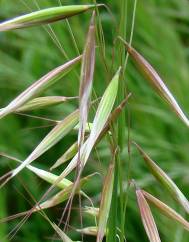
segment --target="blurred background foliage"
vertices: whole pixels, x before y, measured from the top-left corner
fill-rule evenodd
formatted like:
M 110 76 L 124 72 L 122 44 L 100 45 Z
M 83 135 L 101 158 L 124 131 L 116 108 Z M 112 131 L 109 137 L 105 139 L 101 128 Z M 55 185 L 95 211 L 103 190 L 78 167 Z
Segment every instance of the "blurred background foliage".
M 185 0 L 139 0 L 137 6 L 133 46 L 140 51 L 155 68 L 177 99 L 185 111 L 189 114 L 189 30 L 189 2 Z M 127 107 L 126 124 L 128 123 L 128 113 L 130 114 L 131 138 L 140 144 L 161 167 L 170 175 L 189 198 L 189 154 L 188 150 L 189 144 L 189 131 L 171 111 L 167 105 L 159 98 L 138 71 L 130 60 L 126 70 L 126 81 L 128 90 L 133 94 Z M 66 61 L 62 50 L 56 46 L 47 32 L 42 26 L 28 29 L 0 33 L 0 107 L 4 106 L 25 88 L 50 70 Z M 21 159 L 25 158 L 48 132 L 52 123 L 18 115 L 10 115 L 0 122 L 0 150 Z M 29 209 L 34 202 L 29 193 L 37 200 L 45 192 L 48 185 L 26 170 L 8 184 L 0 192 L 0 218 Z M 143 161 L 133 147 L 131 160 L 132 164 L 131 177 L 135 179 L 141 187 L 158 197 L 185 216 L 184 213 L 159 185 L 148 171 Z M 18 242 L 27 241 L 37 242 L 49 240 L 53 233 L 49 226 L 39 214 L 34 214 L 13 239 Z M 110 1 L 101 0 L 112 10 L 112 16 L 105 10 L 100 10 L 106 43 L 106 57 L 109 67 L 112 60 L 112 44 L 116 30 L 115 26 L 118 22 L 121 9 L 120 0 Z M 142 226 L 134 192 L 130 191 L 127 211 L 126 236 L 128 242 L 148 241 Z M 162 241 L 189 242 L 189 235 L 173 222 L 158 214 L 156 210 L 152 210 L 160 231 Z M 36 0 L 16 1 L 0 0 L 0 21 L 9 18 L 37 9 Z M 48 169 L 59 157 L 77 138 L 77 134 L 73 132 L 33 163 L 38 167 Z M 97 171 L 104 175 L 107 168 L 107 164 L 110 160 L 110 154 L 107 143 L 103 141 L 97 146 L 97 152 L 93 152 L 85 172 L 86 174 Z M 44 94 L 50 95 L 78 96 L 79 79 L 73 71 Z M 68 20 L 73 32 L 80 52 L 82 53 L 91 13 L 85 13 Z M 74 46 L 66 21 L 62 21 L 51 25 L 69 59 L 77 56 L 77 51 Z M 77 107 L 77 102 L 72 101 L 40 111 L 36 111 L 32 114 L 60 120 Z M 102 64 L 100 56 L 97 54 L 95 73 L 94 88 L 98 96 L 102 94 L 109 80 Z M 102 182 L 102 176 L 95 176 L 85 189 L 98 207 Z M 0 238 L 3 238 L 20 220 L 16 220 L 5 224 L 0 224 Z M 1 176 L 16 164 L 2 157 L 0 163 Z M 47 211 L 48 216 L 57 221 L 61 217 L 62 205 Z M 74 207 L 70 222 L 76 228 L 81 227 L 77 211 L 78 207 Z M 58 6 L 59 0 L 41 0 L 37 2 L 41 8 L 52 6 Z M 133 0 L 128 0 L 128 16 L 127 31 L 129 36 L 133 6 Z M 127 148 L 127 134 L 125 134 L 125 141 L 122 159 L 126 164 L 128 159 Z M 63 0 L 62 4 L 84 4 L 86 0 Z M 90 218 L 86 217 L 84 221 L 85 225 L 93 225 Z M 71 233 L 73 239 L 79 239 L 78 233 Z M 93 241 L 93 237 L 87 237 L 87 241 Z M 123 168 L 127 175 L 127 164 Z M 55 171 L 59 174 L 61 167 Z

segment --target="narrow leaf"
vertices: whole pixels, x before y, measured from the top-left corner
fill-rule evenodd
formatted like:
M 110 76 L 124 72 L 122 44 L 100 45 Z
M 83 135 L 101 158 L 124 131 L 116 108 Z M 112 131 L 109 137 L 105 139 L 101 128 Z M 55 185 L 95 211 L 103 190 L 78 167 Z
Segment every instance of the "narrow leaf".
M 95 5 L 71 5 L 69 6 L 65 6 L 49 8 L 33 12 L 22 16 L 16 17 L 10 20 L 4 22 L 0 24 L 0 31 L 4 31 L 29 27 L 34 26 L 42 25 L 43 24 L 47 24 L 73 16 L 79 14 L 88 10 L 95 7 Z
M 78 151 L 78 141 L 77 141 L 72 145 L 71 145 L 67 151 L 60 157 L 50 169 L 51 170 L 52 170 L 63 164 L 67 161 L 74 157 L 75 153 L 76 155 Z
M 21 112 L 30 111 L 47 107 L 60 104 L 67 101 L 75 98 L 76 97 L 72 97 L 54 96 L 45 96 L 47 97 L 43 97 L 35 98 L 30 101 L 29 101 L 22 106 L 17 109 L 16 108 L 16 112 Z
M 89 106 L 90 98 L 92 87 L 94 71 L 95 61 L 95 12 L 94 10 L 91 20 L 88 33 L 84 51 L 82 58 L 82 66 L 81 71 L 80 86 L 79 95 L 80 105 L 79 110 L 80 108 L 80 113 L 79 126 L 80 124 L 78 135 L 78 144 L 80 148 L 82 144 L 83 144 L 85 132 L 85 130 L 87 123 Z
M 93 123 L 92 129 L 89 137 L 86 141 L 81 148 L 80 155 L 83 168 L 84 167 L 96 142 L 102 131 L 109 117 L 111 111 L 113 107 L 116 97 L 117 94 L 119 77 L 120 69 L 119 69 L 115 75 L 104 93 L 97 110 Z M 69 164 L 59 177 L 59 180 L 66 176 L 76 167 L 78 159 L 78 153 L 77 153 Z
M 68 116 L 62 121 L 57 124 L 48 134 L 34 150 L 23 163 L 11 172 L 11 176 L 8 176 L 3 185 L 9 180 L 19 173 L 20 171 L 28 165 L 39 157 L 49 149 L 57 143 L 69 132 L 70 132 L 77 123 L 79 119 L 79 110 L 76 110 Z
M 132 47 L 126 42 L 122 39 L 121 39 L 124 43 L 126 47 L 127 50 L 133 59 L 150 82 L 150 83 L 155 89 L 161 97 L 163 97 L 170 106 L 182 121 L 189 127 L 189 121 L 188 119 L 178 104 L 174 97 L 165 84 L 158 74 L 154 69 L 142 55 L 140 54 Z
M 38 210 L 50 208 L 56 206 L 61 203 L 65 201 L 69 198 L 72 193 L 73 188 L 75 184 L 73 183 L 67 187 L 63 190 L 54 195 L 54 196 L 43 202 L 38 206 L 35 209 L 35 211 L 40 211 Z M 76 193 L 80 192 L 81 187 L 85 185 L 89 180 L 89 179 L 95 175 L 95 173 L 91 175 L 90 175 L 80 179 L 80 180 L 77 187 L 76 192 Z M 81 194 L 83 194 L 82 192 Z
M 130 92 L 122 102 L 121 102 L 119 106 L 114 109 L 114 110 L 110 115 L 110 116 L 107 121 L 98 138 L 96 141 L 95 146 L 101 140 L 103 136 L 107 133 L 111 126 L 111 124 L 113 124 L 118 117 L 121 112 L 125 106 L 128 100 L 131 95 L 131 93 Z M 56 168 L 67 161 L 68 160 L 72 158 L 76 153 L 77 155 L 78 149 L 78 143 L 76 142 L 61 156 L 51 168 L 52 169 Z M 92 123 L 90 123 L 86 126 L 88 127 L 89 125 L 89 129 L 88 130 L 86 127 L 85 132 L 90 132 L 88 131 L 92 130 Z M 73 128 L 76 129 L 77 127 Z
M 30 210 L 19 213 L 6 218 L 0 219 L 0 223 L 4 223 L 9 221 L 26 215 L 31 212 L 36 212 L 53 207 L 61 203 L 69 198 L 72 191 L 73 187 L 75 184 L 67 179 L 65 177 L 61 182 L 57 184 L 57 188 L 58 187 L 63 190 L 55 195 L 44 202 L 35 207 Z M 58 176 L 51 173 L 27 164 L 26 168 L 33 172 L 38 176 L 49 183 L 52 184 L 58 179 Z M 77 193 L 79 192 L 81 195 L 88 199 L 88 197 L 81 189 L 80 191 L 80 187 L 84 185 L 88 182 L 90 178 L 97 174 L 95 173 L 81 179 L 79 184 L 78 185 L 76 192 Z M 7 158 L 18 162 L 21 163 L 21 161 L 20 160 L 16 158 L 1 152 L 0 155 Z
M 149 206 L 141 190 L 139 189 L 137 189 L 136 192 L 137 200 L 140 212 L 141 217 L 145 230 L 150 242 L 161 242 L 159 235 L 158 230 L 153 217 Z
M 144 152 L 140 146 L 135 143 L 134 143 L 142 156 L 148 167 L 153 176 L 161 183 L 164 188 L 168 190 L 174 199 L 184 208 L 187 213 L 189 213 L 189 203 L 187 199 L 177 186 L 171 179 L 156 163 Z
M 151 203 L 158 208 L 160 212 L 169 218 L 177 222 L 182 225 L 185 229 L 189 231 L 189 222 L 187 221 L 179 214 L 167 205 L 166 204 L 162 202 L 158 199 L 153 196 L 145 191 L 142 190 L 142 192 L 146 199 Z
M 107 132 L 110 128 L 113 123 L 115 122 L 119 115 L 120 114 L 127 103 L 127 102 L 131 95 L 131 93 L 129 93 L 125 98 L 119 105 L 119 106 L 115 108 L 113 112 L 111 113 L 109 118 L 108 119 L 105 125 L 96 142 L 97 144 Z
M 82 64 L 80 81 L 79 100 L 80 101 L 79 106 L 79 111 L 80 115 L 79 120 L 78 144 L 78 158 L 77 162 L 78 166 L 78 171 L 77 178 L 75 182 L 75 187 L 79 181 L 81 174 L 83 166 L 81 164 L 81 152 L 80 154 L 81 147 L 84 143 L 85 131 L 87 124 L 89 108 L 91 92 L 92 88 L 94 71 L 95 63 L 95 11 L 93 11 L 93 12 L 88 32 L 83 55 L 82 58 Z M 74 194 L 75 188 L 74 186 L 73 190 L 73 194 Z
M 58 176 L 53 174 L 53 173 L 48 172 L 42 169 L 40 169 L 30 165 L 27 165 L 26 168 L 33 172 L 35 174 L 42 179 L 46 181 L 51 184 L 55 184 L 54 183 L 58 177 Z M 72 183 L 72 182 L 65 178 L 58 184 L 57 183 L 57 187 L 60 187 L 58 188 L 63 189 L 71 185 Z M 17 162 L 22 163 L 22 161 L 14 157 L 1 152 L 0 155 L 1 156 L 2 156 Z
M 9 105 L 4 108 L 0 110 L 0 119 L 9 114 L 15 111 L 22 106 L 31 99 L 38 95 L 45 90 L 55 83 L 61 78 L 65 75 L 81 60 L 81 56 L 80 56 L 68 62 L 63 65 L 58 67 L 47 74 L 33 84 L 29 87 L 12 101 L 11 101 Z
M 102 241 L 105 234 L 107 222 L 109 214 L 111 203 L 113 189 L 114 173 L 114 165 L 112 164 L 110 164 L 106 177 L 104 183 L 101 197 L 101 201 L 100 205 L 99 214 L 98 228 L 97 237 L 97 242 L 101 242 Z
M 39 177 L 44 180 L 51 184 L 55 184 L 54 183 L 58 177 L 58 176 L 54 174 L 38 168 L 30 165 L 29 165 L 25 168 L 27 168 L 34 173 Z M 71 181 L 65 178 L 61 181 L 61 182 L 57 184 L 57 188 L 58 187 L 61 189 L 63 189 L 71 185 L 72 183 Z
M 25 215 L 31 212 L 32 213 L 38 212 L 42 210 L 48 209 L 52 207 L 54 207 L 67 200 L 68 200 L 72 192 L 73 188 L 75 184 L 74 183 L 70 183 L 72 184 L 66 187 L 62 190 L 51 197 L 50 198 L 34 207 L 30 210 L 22 212 L 18 214 L 13 215 L 7 218 L 1 219 L 1 222 L 5 222 L 11 220 Z M 85 196 L 85 193 L 80 190 L 82 186 L 84 186 L 89 180 L 89 179 L 93 177 L 96 173 L 95 173 L 81 179 L 78 184 L 76 191 L 76 193 L 80 193 L 81 195 Z

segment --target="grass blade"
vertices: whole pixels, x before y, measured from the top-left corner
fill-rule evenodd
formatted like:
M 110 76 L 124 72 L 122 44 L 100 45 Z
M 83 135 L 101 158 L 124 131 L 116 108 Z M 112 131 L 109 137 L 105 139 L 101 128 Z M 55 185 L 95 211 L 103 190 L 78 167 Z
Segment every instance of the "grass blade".
M 75 184 L 69 180 L 65 178 L 61 181 L 61 182 L 57 184 L 57 187 L 61 189 L 65 189 L 63 191 L 59 192 L 54 196 L 48 200 L 43 203 L 39 204 L 35 209 L 35 206 L 32 210 L 32 214 L 34 212 L 42 211 L 41 210 L 49 208 L 53 206 L 53 202 L 56 202 L 54 203 L 55 205 L 54 206 L 58 205 L 58 198 L 60 202 L 62 202 L 68 199 L 73 188 Z M 26 168 L 28 169 L 37 175 L 37 176 L 51 184 L 55 184 L 54 183 L 58 178 L 58 176 L 44 170 L 35 167 L 27 164 Z M 0 219 L 0 223 L 4 223 L 14 219 L 17 218 L 27 215 L 27 213 L 30 213 L 30 209 L 29 211 L 22 212 L 11 216 L 6 218 Z M 22 161 L 12 156 L 8 155 L 4 153 L 0 153 L 0 156 L 6 157 L 7 158 L 18 162 L 21 163 Z M 80 186 L 84 185 L 90 178 L 96 174 L 97 173 L 95 173 L 81 179 L 81 181 Z M 79 189 L 75 191 L 78 192 L 86 198 L 88 199 L 88 196 L 81 190 Z M 91 208 L 90 208 L 91 211 L 93 209 Z M 89 211 L 89 207 L 88 210 Z
M 104 183 L 101 197 L 101 201 L 100 205 L 99 214 L 98 228 L 97 237 L 97 242 L 101 242 L 102 241 L 105 234 L 107 222 L 109 214 L 111 203 L 113 189 L 114 173 L 114 165 L 112 164 L 110 164 L 106 177 Z
M 42 202 L 33 208 L 31 209 L 32 213 L 35 212 L 37 212 L 41 210 L 48 209 L 55 206 L 59 205 L 59 204 L 64 202 L 64 201 L 68 200 L 72 192 L 73 188 L 75 185 L 75 184 L 71 182 L 71 184 L 67 186 L 62 190 L 58 192 L 54 195 L 46 200 L 47 201 Z M 96 173 L 94 173 L 92 174 L 87 176 L 81 179 L 78 184 L 76 191 L 76 193 L 80 193 L 82 195 L 86 197 L 85 193 L 82 190 L 81 192 L 81 187 L 85 185 Z M 21 214 L 26 214 L 27 212 L 28 211 L 24 212 Z
M 11 172 L 11 176 L 8 176 L 3 185 L 9 180 L 19 173 L 19 172 L 33 161 L 39 157 L 49 149 L 61 140 L 68 132 L 72 130 L 74 126 L 78 123 L 79 117 L 79 110 L 76 110 L 68 116 L 62 121 L 55 126 L 41 142 L 28 157 L 23 163 Z
M 177 186 L 171 179 L 156 163 L 144 152 L 140 146 L 135 143 L 134 143 L 142 156 L 148 167 L 150 171 L 153 175 L 162 185 L 165 189 L 167 189 L 174 199 L 184 208 L 187 213 L 189 213 L 189 203 L 187 199 Z
M 17 218 L 22 217 L 28 214 L 32 214 L 33 213 L 42 211 L 42 210 L 50 208 L 60 204 L 61 203 L 65 201 L 69 198 L 73 188 L 75 185 L 74 183 L 70 182 L 70 185 L 66 186 L 63 190 L 57 193 L 53 196 L 45 201 L 39 204 L 38 204 L 31 209 L 11 216 L 6 218 L 0 219 L 0 223 L 4 223 Z M 96 173 L 94 173 L 81 179 L 77 187 L 76 192 L 77 193 L 79 193 L 84 196 L 87 197 L 87 196 L 84 192 L 80 190 L 81 186 L 85 185 L 89 180 L 89 179 L 93 177 Z M 13 157 L 9 157 L 8 155 L 8 158 L 14 159 Z M 30 165 L 29 167 L 31 167 Z M 28 166 L 27 167 L 28 169 Z
M 75 99 L 77 97 L 73 97 L 55 96 L 48 96 L 44 97 L 34 98 L 33 100 L 29 101 L 22 106 L 17 109 L 16 108 L 16 112 L 20 112 L 31 111 L 38 109 L 39 109 L 51 106 L 60 104 L 69 100 Z
M 115 108 L 115 109 L 110 115 L 110 116 L 107 121 L 98 138 L 96 141 L 95 145 L 101 140 L 103 136 L 107 133 L 110 128 L 111 124 L 115 122 L 119 115 L 122 111 L 131 95 L 131 94 L 132 93 L 128 94 L 126 98 L 121 102 L 119 106 Z M 76 154 L 77 154 L 78 148 L 78 143 L 76 142 L 63 154 L 51 168 L 52 169 L 56 168 L 65 162 L 70 159 Z M 90 130 L 86 130 L 84 131 L 88 131 L 92 130 L 92 124 L 90 124 Z
M 159 235 L 158 230 L 153 217 L 149 206 L 141 190 L 139 189 L 137 189 L 136 192 L 137 200 L 140 212 L 141 217 L 145 230 L 150 242 L 161 242 Z
M 53 173 L 48 172 L 42 169 L 40 169 L 30 165 L 27 165 L 26 168 L 33 172 L 35 174 L 42 179 L 46 181 L 51 184 L 53 184 L 56 180 L 58 177 L 58 176 L 53 174 Z M 71 185 L 72 183 L 72 182 L 65 178 L 58 184 L 57 183 L 57 187 L 60 187 L 58 188 L 63 189 Z M 14 157 L 1 152 L 0 155 L 0 156 L 5 157 L 12 160 L 17 162 L 22 163 L 22 161 Z
M 78 158 L 77 162 L 78 166 L 78 172 L 77 177 L 75 182 L 75 186 L 73 189 L 73 193 L 70 198 L 70 202 L 72 200 L 75 190 L 79 182 L 81 175 L 82 170 L 81 161 L 81 155 L 80 151 L 82 144 L 83 146 L 85 135 L 85 130 L 87 126 L 88 115 L 89 109 L 90 99 L 93 81 L 94 70 L 95 64 L 95 17 L 95 11 L 93 11 L 93 12 L 88 32 L 83 55 L 82 60 L 81 76 L 80 80 L 79 101 L 80 101 L 79 106 L 79 111 L 80 115 L 79 120 L 78 143 Z
M 95 5 L 69 5 L 71 6 L 66 6 L 49 8 L 37 11 L 21 16 L 12 19 L 4 22 L 0 24 L 0 31 L 4 31 L 17 29 L 29 27 L 34 26 L 38 26 L 43 24 L 47 24 L 73 16 L 79 14 L 95 7 Z
M 102 131 L 109 117 L 111 111 L 113 107 L 117 94 L 119 77 L 120 69 L 119 69 L 115 75 L 104 93 L 97 110 L 93 123 L 92 129 L 89 137 L 86 141 L 81 148 L 81 158 L 82 166 L 84 167 L 96 142 Z M 66 176 L 76 167 L 78 158 L 78 152 L 60 176 L 59 180 L 60 179 Z
M 124 43 L 128 52 L 133 59 L 150 82 L 150 83 L 158 93 L 161 97 L 163 97 L 180 119 L 189 127 L 189 121 L 188 119 L 178 104 L 176 100 L 163 81 L 158 74 L 154 69 L 142 55 L 140 54 L 132 47 L 125 41 L 121 38 L 120 38 Z
M 55 184 L 54 183 L 58 177 L 58 176 L 54 174 L 38 168 L 30 165 L 26 166 L 26 168 L 27 168 L 34 173 L 39 177 L 44 180 L 51 184 Z M 63 189 L 71 185 L 72 183 L 71 181 L 65 178 L 61 181 L 61 182 L 57 184 L 57 188 L 58 187 L 61 189 Z
M 177 222 L 183 226 L 184 228 L 185 229 L 189 231 L 189 222 L 185 220 L 182 216 L 175 211 L 164 203 L 162 202 L 158 199 L 153 196 L 145 191 L 142 190 L 142 192 L 146 199 L 151 203 L 157 208 L 158 208 L 160 212 L 172 220 L 176 221 Z
M 9 114 L 16 111 L 16 110 L 22 106 L 31 99 L 38 95 L 45 90 L 55 83 L 61 78 L 65 75 L 81 60 L 81 56 L 80 56 L 56 68 L 44 76 L 29 87 L 12 101 L 11 101 L 9 105 L 4 108 L 0 110 L 0 119 Z
M 93 79 L 95 63 L 95 12 L 93 12 L 93 13 L 90 24 L 84 51 L 82 59 L 82 63 L 81 74 L 79 97 L 80 101 L 80 120 L 79 124 L 80 124 L 78 135 L 78 144 L 80 148 L 84 141 L 85 129 L 87 124 L 88 114 L 89 104 L 90 100 L 90 96 L 92 88 Z
M 127 103 L 127 102 L 131 95 L 131 94 L 130 92 L 120 104 L 119 106 L 115 108 L 115 110 L 111 113 L 109 118 L 108 119 L 105 125 L 96 142 L 97 144 L 107 132 L 110 128 L 111 126 L 116 120 L 124 108 Z
M 78 151 L 78 141 L 77 141 L 72 145 L 71 145 L 67 151 L 60 157 L 50 169 L 51 170 L 52 170 L 58 167 L 63 164 L 67 161 L 74 157 L 75 153 L 76 155 Z
M 69 198 L 72 193 L 73 187 L 76 185 L 73 183 L 67 187 L 63 190 L 59 192 L 52 197 L 38 205 L 35 209 L 37 211 L 42 210 L 40 209 L 45 209 L 53 207 L 65 201 Z M 89 180 L 89 179 L 95 175 L 95 173 L 91 175 L 90 175 L 80 179 L 80 180 L 77 187 L 76 192 L 76 193 L 80 192 L 81 187 L 86 184 Z

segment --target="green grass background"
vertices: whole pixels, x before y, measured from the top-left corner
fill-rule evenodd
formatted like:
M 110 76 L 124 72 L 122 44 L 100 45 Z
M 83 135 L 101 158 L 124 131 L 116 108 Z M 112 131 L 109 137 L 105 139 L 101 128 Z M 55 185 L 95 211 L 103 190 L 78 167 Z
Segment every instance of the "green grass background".
M 189 112 L 189 2 L 185 0 L 138 0 L 133 45 L 137 49 L 145 56 L 156 69 L 188 115 Z M 177 117 L 173 114 L 169 108 L 156 94 L 137 70 L 130 59 L 126 71 L 126 78 L 127 88 L 133 94 L 128 106 L 131 122 L 131 137 L 140 144 L 161 167 L 170 175 L 189 198 L 189 131 Z M 42 27 L 37 27 L 24 30 L 0 33 L 0 106 L 3 107 L 29 85 L 53 68 L 65 62 L 65 58 Z M 0 121 L 0 150 L 24 160 L 50 129 L 46 127 L 49 123 L 42 121 L 15 115 L 11 115 Z M 23 171 L 0 191 L 0 218 L 28 209 L 30 205 L 27 199 L 34 205 L 34 202 L 24 187 L 37 199 L 46 191 L 47 185 L 28 171 Z M 143 161 L 133 147 L 131 159 L 132 165 L 131 175 L 141 187 L 160 198 L 187 218 L 184 213 L 155 180 L 148 171 Z M 30 241 L 34 242 L 47 241 L 53 233 L 48 224 L 39 214 L 34 214 L 13 239 L 19 242 Z M 125 230 L 127 241 L 131 242 L 148 241 L 142 226 L 134 192 L 130 191 Z M 153 209 L 154 214 L 163 242 L 189 242 L 189 234 L 172 221 L 166 219 Z M 77 134 L 73 132 L 58 144 L 47 152 L 33 164 L 37 166 L 48 169 L 53 163 L 77 138 Z M 107 168 L 107 164 L 110 160 L 110 154 L 107 144 L 104 140 L 97 148 L 100 161 L 96 158 L 98 154 L 94 152 L 84 173 L 97 171 L 104 175 Z M 50 90 L 44 93 L 50 95 L 60 95 L 71 96 L 78 95 L 79 81 L 73 72 L 61 80 Z M 90 18 L 90 13 L 85 13 L 70 19 L 70 23 L 81 53 L 82 52 Z M 107 11 L 101 10 L 101 18 L 106 41 L 106 53 L 107 63 L 111 64 L 112 54 L 112 42 L 115 35 L 114 20 Z M 62 21 L 51 25 L 70 59 L 78 54 L 75 49 L 65 21 Z M 29 11 L 21 1 L 0 0 L 0 19 L 3 20 Z M 41 111 L 32 113 L 60 120 L 77 107 L 77 102 L 71 102 Z M 101 96 L 107 84 L 107 77 L 98 54 L 95 71 L 94 90 Z M 98 176 L 87 185 L 86 190 L 97 206 L 99 203 L 102 182 L 102 178 Z M 121 9 L 121 0 L 102 1 L 109 6 L 116 21 L 118 20 Z M 16 164 L 4 158 L 0 158 L 0 170 L 1 176 Z M 19 220 L 0 225 L 0 238 L 2 238 L 17 224 Z M 63 205 L 46 211 L 48 215 L 57 222 L 61 214 Z M 41 8 L 52 6 L 58 6 L 58 0 L 40 0 L 38 2 Z M 128 16 L 127 31 L 129 35 L 133 6 L 133 0 L 128 0 Z M 127 164 L 128 159 L 127 150 L 127 133 L 125 137 L 122 158 Z M 71 220 L 72 225 L 78 228 L 79 224 L 78 214 L 74 209 Z M 87 2 L 80 0 L 61 2 L 65 4 L 82 4 Z M 27 4 L 33 10 L 37 9 L 33 0 L 27 0 Z M 92 225 L 91 218 L 85 217 L 85 225 Z M 77 233 L 71 231 L 71 235 L 74 240 L 79 239 Z M 91 237 L 86 237 L 86 241 L 96 241 Z M 127 172 L 126 165 L 123 169 L 126 178 Z M 77 201 L 73 204 L 77 206 Z

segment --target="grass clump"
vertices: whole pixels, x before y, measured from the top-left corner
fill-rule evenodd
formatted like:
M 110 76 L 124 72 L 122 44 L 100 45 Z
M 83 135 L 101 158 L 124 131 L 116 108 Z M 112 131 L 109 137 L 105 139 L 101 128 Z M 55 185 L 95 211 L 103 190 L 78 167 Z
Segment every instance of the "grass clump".
M 1 53 L 2 59 L 2 107 L 0 111 L 0 123 L 2 134 L 0 141 L 2 162 L 1 189 L 4 199 L 0 200 L 4 213 L 1 214 L 1 240 L 6 242 L 11 240 L 20 241 L 30 240 L 35 241 L 47 240 L 60 241 L 138 241 L 166 241 L 187 242 L 189 237 L 187 215 L 188 211 L 187 164 L 188 157 L 187 150 L 188 139 L 187 96 L 188 78 L 187 42 L 181 40 L 188 35 L 184 25 L 187 17 L 185 10 L 188 3 L 184 0 L 177 3 L 173 0 L 169 2 L 160 1 L 157 6 L 156 1 L 150 1 L 147 7 L 143 1 L 121 0 L 109 3 L 92 1 L 88 3 L 81 1 L 72 1 L 68 5 L 59 0 L 55 3 L 47 0 L 39 2 L 34 0 L 29 3 L 25 1 L 19 1 L 19 9 L 12 11 L 16 3 L 8 3 L 4 6 L 6 10 L 1 16 L 5 20 L 0 23 L 0 34 L 2 45 Z M 9 207 L 10 199 L 15 199 L 15 209 Z M 135 144 L 145 162 L 136 152 L 132 144 Z M 4 85 L 6 77 L 12 85 Z M 167 109 L 163 101 L 167 102 L 172 110 Z M 17 190 L 10 193 L 12 184 Z M 158 166 L 149 156 L 159 161 Z M 174 113 L 186 124 L 178 121 Z M 161 42 L 157 40 L 161 34 Z M 141 232 L 136 234 L 136 228 Z M 130 60 L 134 60 L 136 67 Z M 27 226 L 31 226 L 33 233 Z M 137 143 L 141 144 L 146 152 Z M 149 87 L 149 82 L 154 90 Z M 151 209 L 151 203 L 155 208 Z

